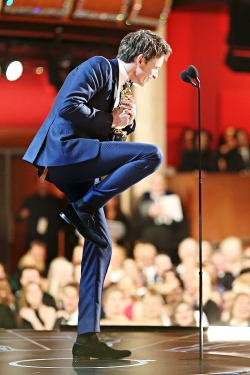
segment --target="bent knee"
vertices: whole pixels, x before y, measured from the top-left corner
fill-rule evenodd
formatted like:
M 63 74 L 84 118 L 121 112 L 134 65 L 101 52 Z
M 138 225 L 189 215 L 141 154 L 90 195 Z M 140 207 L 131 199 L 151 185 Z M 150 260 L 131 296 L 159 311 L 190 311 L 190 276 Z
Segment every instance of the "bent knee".
M 155 145 L 152 144 L 148 146 L 150 146 L 150 154 L 149 152 L 150 158 L 152 158 L 157 165 L 160 165 L 163 161 L 163 153 L 160 147 L 159 147 Z

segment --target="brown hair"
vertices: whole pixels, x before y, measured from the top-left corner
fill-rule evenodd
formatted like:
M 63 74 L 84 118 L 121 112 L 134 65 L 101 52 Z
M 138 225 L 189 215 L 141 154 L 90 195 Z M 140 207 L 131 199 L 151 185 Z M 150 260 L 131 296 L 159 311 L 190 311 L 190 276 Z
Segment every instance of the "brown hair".
M 127 34 L 122 40 L 118 52 L 117 58 L 118 58 L 126 63 L 132 62 L 136 56 L 141 55 L 142 53 L 147 63 L 151 59 L 160 57 L 164 55 L 167 56 L 171 54 L 172 50 L 168 43 L 159 35 L 154 33 L 149 30 L 142 30 L 144 29 Z

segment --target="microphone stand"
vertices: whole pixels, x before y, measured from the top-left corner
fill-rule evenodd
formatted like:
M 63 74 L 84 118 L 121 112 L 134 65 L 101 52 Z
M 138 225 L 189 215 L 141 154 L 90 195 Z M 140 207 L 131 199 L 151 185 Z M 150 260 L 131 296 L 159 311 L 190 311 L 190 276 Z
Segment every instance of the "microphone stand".
M 202 268 L 202 187 L 201 164 L 201 132 L 200 109 L 200 81 L 197 77 L 197 81 L 198 95 L 198 143 L 199 165 L 199 314 L 200 312 L 199 321 L 199 329 L 200 334 L 199 335 L 199 339 L 200 359 L 203 360 L 203 324 L 202 320 L 203 314 L 203 309 L 202 290 L 203 288 L 202 283 L 203 279 Z
M 202 187 L 201 164 L 201 131 L 200 108 L 200 81 L 198 77 L 198 70 L 193 66 L 188 67 L 188 72 L 185 71 L 181 72 L 181 78 L 184 82 L 189 83 L 198 88 L 198 146 L 199 168 L 199 315 L 200 313 L 199 320 L 199 346 L 200 360 L 203 360 L 203 320 L 202 322 L 203 314 L 203 307 L 202 292 L 203 288 L 202 283 L 203 279 L 202 268 Z M 192 78 L 196 80 L 197 84 L 192 80 Z

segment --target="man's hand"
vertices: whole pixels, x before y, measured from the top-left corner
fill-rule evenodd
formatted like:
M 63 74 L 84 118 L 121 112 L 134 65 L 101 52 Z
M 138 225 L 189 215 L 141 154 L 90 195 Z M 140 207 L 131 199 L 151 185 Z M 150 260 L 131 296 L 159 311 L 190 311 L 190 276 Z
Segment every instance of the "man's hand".
M 129 124 L 129 116 L 125 111 L 124 109 L 118 107 L 114 109 L 112 113 L 113 117 L 113 123 L 111 127 L 111 128 L 120 129 L 124 128 L 125 127 Z
M 127 126 L 128 125 L 132 124 L 136 114 L 136 108 L 133 97 L 131 96 L 127 99 L 122 99 L 120 108 L 118 107 L 114 109 L 112 113 L 113 117 L 113 121 L 112 128 L 121 129 Z
M 129 116 L 129 121 L 128 123 L 129 125 L 132 124 L 135 118 L 136 114 L 136 106 L 134 102 L 134 100 L 132 96 L 130 96 L 126 99 L 122 99 L 121 102 L 122 103 L 120 107 L 121 109 L 122 107 Z

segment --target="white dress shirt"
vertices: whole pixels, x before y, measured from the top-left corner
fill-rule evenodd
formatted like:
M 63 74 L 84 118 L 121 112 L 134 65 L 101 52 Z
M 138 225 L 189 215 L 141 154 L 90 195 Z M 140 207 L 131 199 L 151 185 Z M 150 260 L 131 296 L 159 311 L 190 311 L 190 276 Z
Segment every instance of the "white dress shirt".
M 120 99 L 120 93 L 122 89 L 125 82 L 129 80 L 128 75 L 125 68 L 125 64 L 122 60 L 118 59 L 119 71 L 119 76 L 118 87 L 117 96 L 115 101 L 114 108 L 118 107 Z

